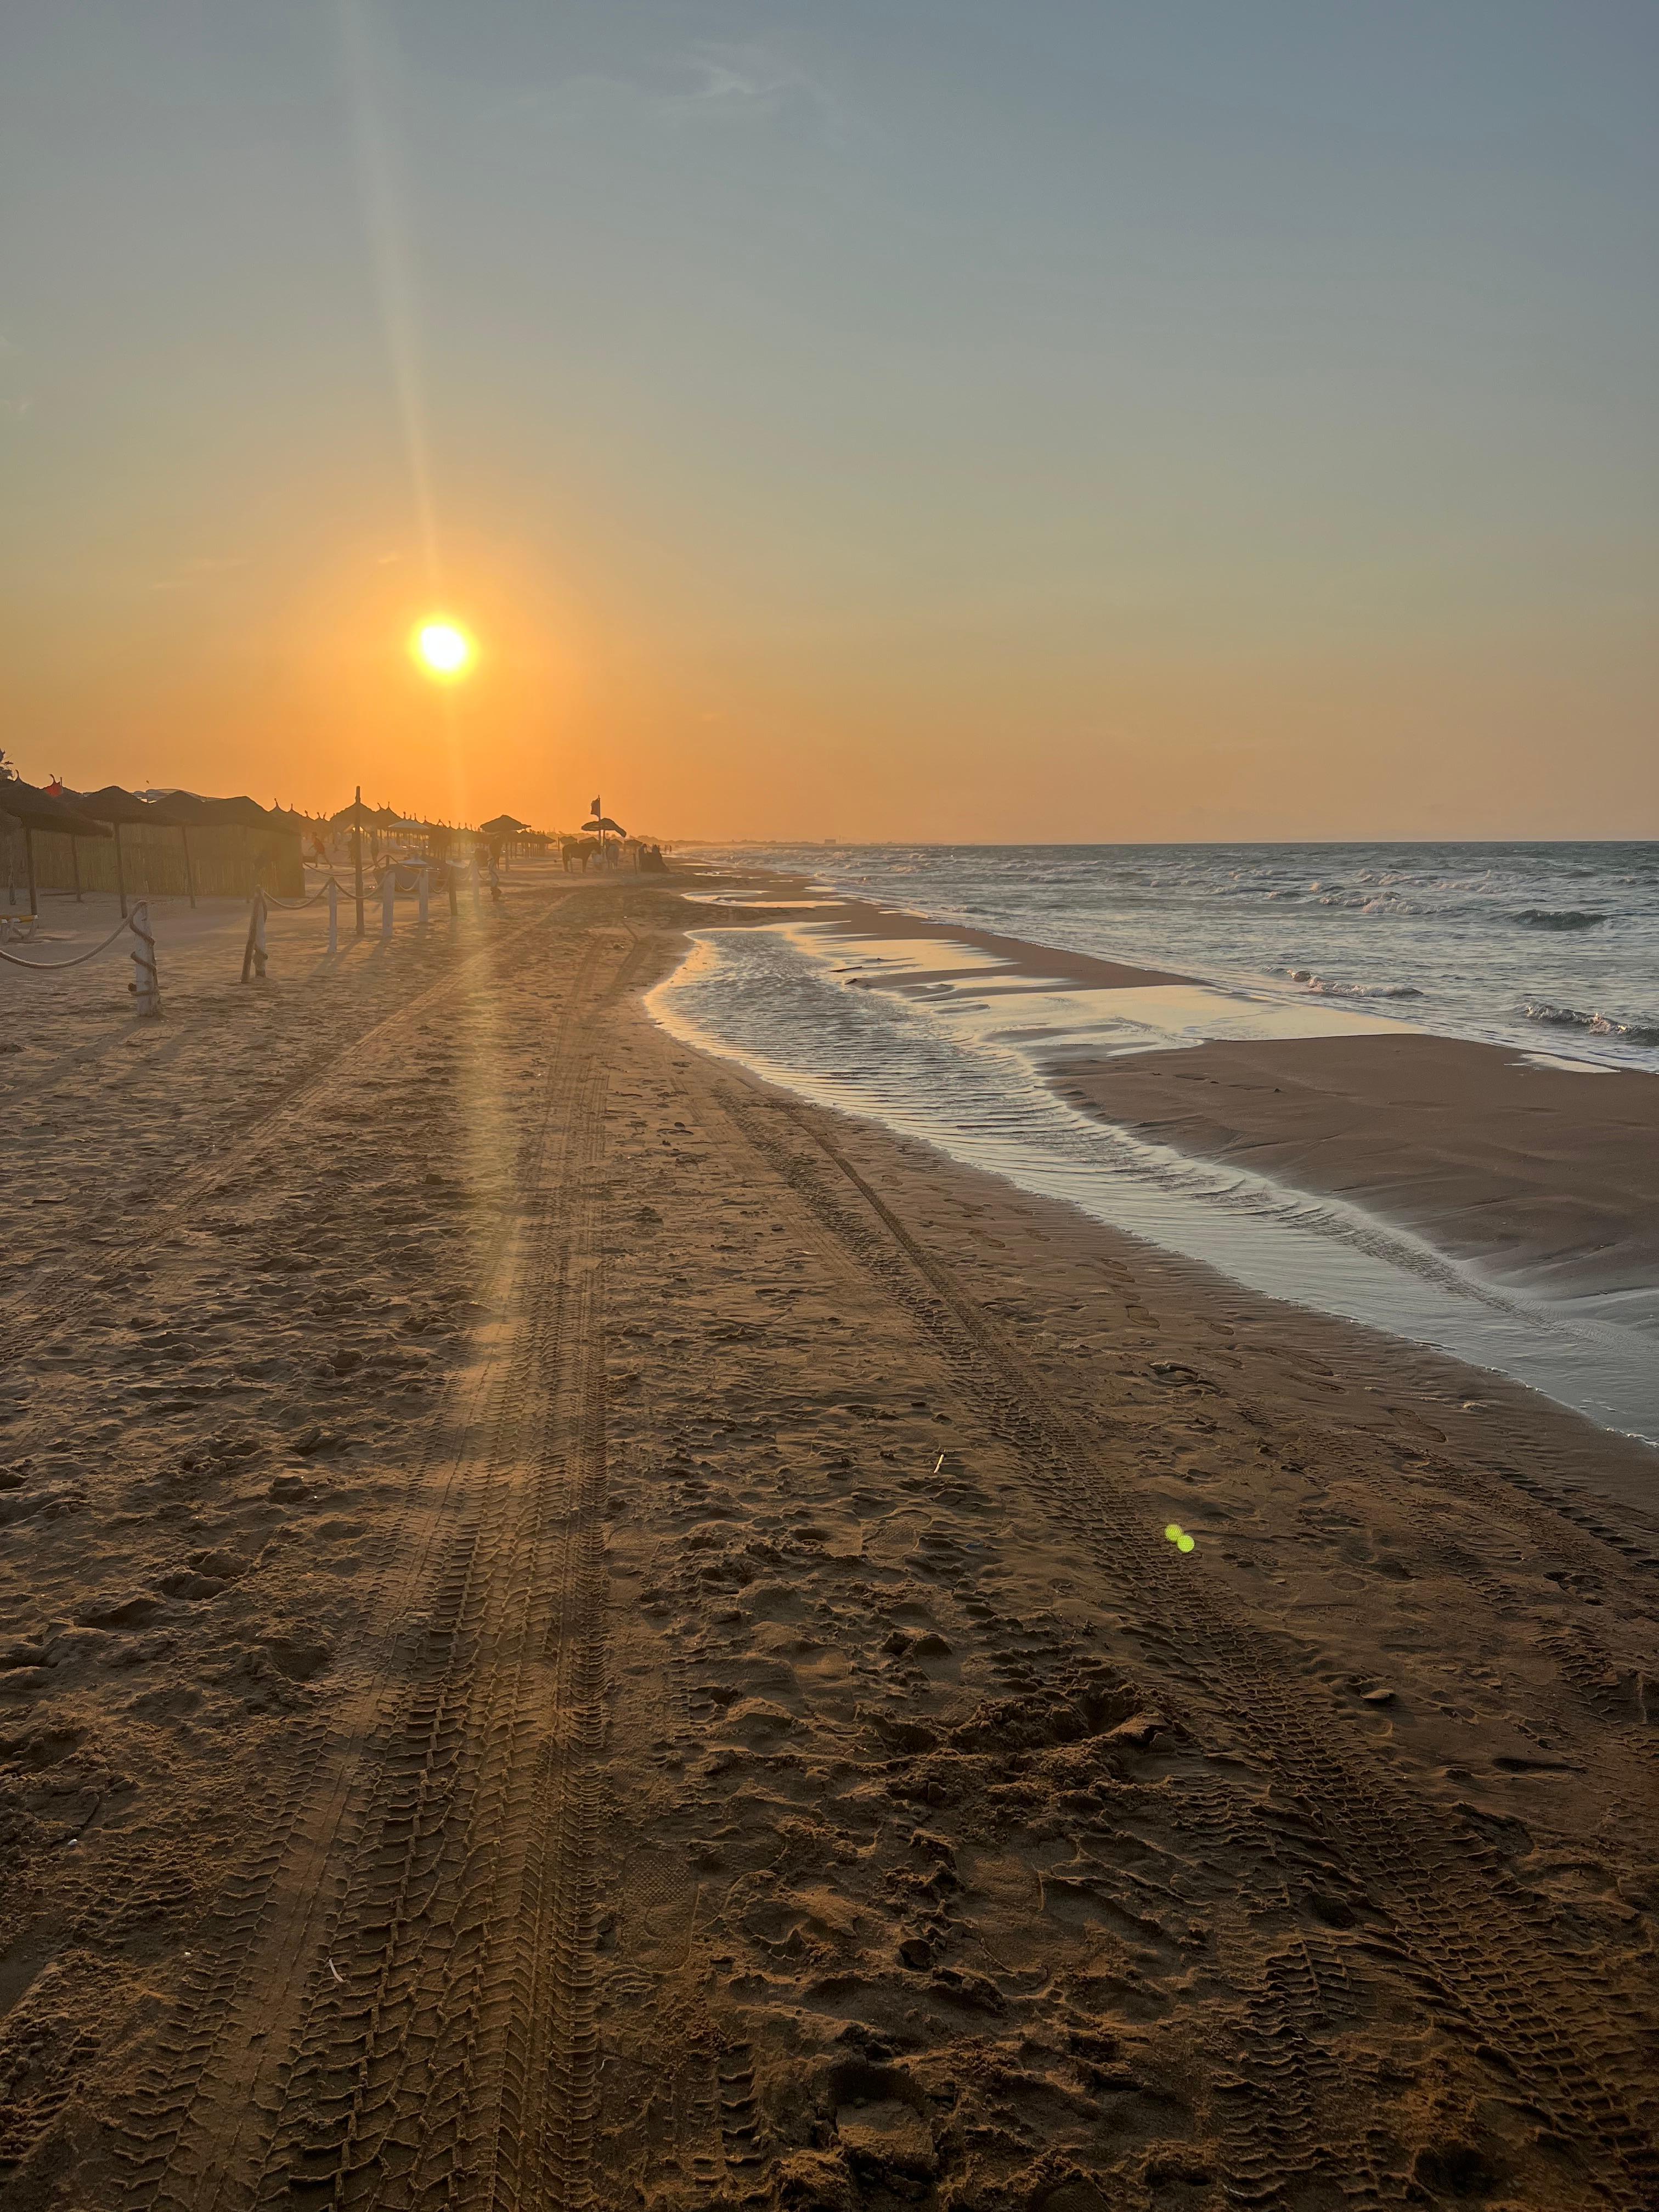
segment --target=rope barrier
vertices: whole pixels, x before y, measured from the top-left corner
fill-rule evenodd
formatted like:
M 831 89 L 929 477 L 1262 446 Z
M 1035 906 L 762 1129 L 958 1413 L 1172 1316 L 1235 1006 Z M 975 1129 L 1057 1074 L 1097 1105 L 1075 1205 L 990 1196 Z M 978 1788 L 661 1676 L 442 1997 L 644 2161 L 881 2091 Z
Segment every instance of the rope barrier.
M 69 959 L 46 962 L 26 960 L 0 949 L 0 960 L 23 969 L 48 972 L 76 967 L 95 957 L 130 928 L 131 923 L 125 920 L 102 943 L 82 954 Z
M 334 880 L 331 877 L 307 896 L 297 900 L 283 898 L 267 891 L 264 895 L 267 904 L 282 909 L 296 911 L 304 909 L 325 896 Z
M 158 1015 L 161 1011 L 155 939 L 149 925 L 147 902 L 140 902 L 103 941 L 78 956 L 55 961 L 28 960 L 0 948 L 0 962 L 30 971 L 46 973 L 72 969 L 89 963 L 130 932 L 135 941 L 132 954 L 137 980 L 129 986 L 141 1015 Z M 243 964 L 242 981 L 263 978 L 266 971 L 265 911 L 268 907 L 301 912 L 325 897 L 330 901 L 328 951 L 338 950 L 338 902 L 344 889 L 332 874 L 313 891 L 301 899 L 284 899 L 256 886 Z M 386 863 L 376 883 L 382 900 L 382 940 L 392 936 L 398 873 L 414 874 L 421 924 L 428 923 L 434 867 L 430 863 Z M 459 910 L 453 864 L 439 864 L 440 886 L 447 889 L 452 915 Z M 479 896 L 479 872 L 476 851 L 468 873 L 476 912 Z M 499 876 L 492 859 L 489 880 L 492 899 L 501 899 Z

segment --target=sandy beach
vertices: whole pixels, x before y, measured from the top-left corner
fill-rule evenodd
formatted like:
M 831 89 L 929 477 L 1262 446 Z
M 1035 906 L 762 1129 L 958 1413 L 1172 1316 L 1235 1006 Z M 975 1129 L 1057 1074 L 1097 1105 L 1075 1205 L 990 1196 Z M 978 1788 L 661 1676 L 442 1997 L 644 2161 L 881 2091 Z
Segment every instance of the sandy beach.
M 1418 2203 L 1638 2212 L 1656 2203 L 1656 1455 L 1505 1380 L 1283 1303 L 689 1048 L 643 1003 L 711 917 L 678 880 L 599 881 L 514 869 L 502 908 L 325 956 L 319 913 L 275 918 L 267 982 L 239 986 L 240 914 L 207 916 L 173 951 L 165 1019 L 138 1024 L 101 963 L 49 986 L 0 969 L 5 1368 L 0 1387 L 0 2194 L 8 2207 L 539 2206 L 1064 2212 Z M 1428 1038 L 1356 1066 L 1373 1039 L 1146 1054 L 1068 1074 L 1093 1111 L 1366 1200 L 1463 1249 L 1575 1282 L 1651 1279 L 1657 1189 L 1645 1079 L 1491 1068 Z M 1072 968 L 1068 981 L 1125 988 L 1180 978 Z

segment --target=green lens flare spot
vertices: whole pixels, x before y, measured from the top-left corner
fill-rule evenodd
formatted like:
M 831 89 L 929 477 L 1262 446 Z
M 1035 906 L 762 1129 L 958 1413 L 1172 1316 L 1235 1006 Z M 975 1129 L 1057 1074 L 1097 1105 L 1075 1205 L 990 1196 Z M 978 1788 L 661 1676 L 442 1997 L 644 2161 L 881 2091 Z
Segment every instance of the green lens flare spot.
M 1189 1534 L 1183 1533 L 1176 1539 L 1177 1549 L 1183 1553 L 1188 1553 L 1195 1550 L 1195 1539 Z
M 1179 1524 L 1172 1523 L 1167 1525 L 1164 1532 L 1166 1540 L 1172 1543 L 1180 1544 L 1183 1533 Z

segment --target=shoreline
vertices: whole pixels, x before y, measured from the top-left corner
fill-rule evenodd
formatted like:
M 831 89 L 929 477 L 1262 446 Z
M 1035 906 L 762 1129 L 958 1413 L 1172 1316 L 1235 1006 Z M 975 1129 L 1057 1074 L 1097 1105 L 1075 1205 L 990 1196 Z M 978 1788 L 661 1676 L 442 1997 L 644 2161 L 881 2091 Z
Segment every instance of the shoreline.
M 0 2057 L 20 2087 L 0 2117 L 0 2172 L 20 2212 L 216 2177 L 227 2212 L 396 2170 L 415 2196 L 510 2159 L 526 2192 L 674 2211 L 708 2194 L 830 2211 L 881 2195 L 1060 2211 L 1158 2202 L 1174 2173 L 1196 2212 L 1238 2200 L 1266 2160 L 1310 2190 L 1427 2188 L 1448 2171 L 1537 2212 L 1638 2200 L 1653 2171 L 1651 2076 L 1638 2033 L 1659 1921 L 1659 1859 L 1650 1826 L 1652 1453 L 1435 1353 L 1257 1295 L 864 1120 L 805 1103 L 671 1036 L 645 1006 L 702 923 L 676 884 L 571 884 L 526 869 L 499 914 L 324 967 L 301 921 L 264 990 L 200 975 L 164 1036 L 77 1060 L 109 1027 L 97 1005 L 64 1012 L 27 1096 L 65 1162 L 49 1251 L 4 1288 L 28 1320 L 0 1396 Z M 166 1152 L 133 1148 L 172 1109 Z
M 790 932 L 854 985 L 930 1011 L 962 1035 L 1009 1040 L 1051 1095 L 1102 1126 L 1314 1201 L 1337 1201 L 1504 1291 L 1540 1301 L 1560 1318 L 1659 1331 L 1659 1083 L 1635 1070 L 1592 1070 L 1496 1044 L 1438 1036 L 1377 1014 L 1322 1005 L 1285 1006 L 1157 970 L 1144 969 L 817 895 Z M 756 870 L 744 878 L 778 900 L 781 923 L 799 880 Z M 775 919 L 732 902 L 713 928 Z M 866 972 L 842 974 L 865 945 L 876 949 Z

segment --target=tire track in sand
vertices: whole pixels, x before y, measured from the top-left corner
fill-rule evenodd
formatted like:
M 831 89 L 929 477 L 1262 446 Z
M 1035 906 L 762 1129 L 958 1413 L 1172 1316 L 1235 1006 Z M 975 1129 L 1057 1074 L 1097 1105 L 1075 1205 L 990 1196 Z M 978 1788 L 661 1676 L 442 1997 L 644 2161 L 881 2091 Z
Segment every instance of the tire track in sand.
M 1253 1628 L 1220 1589 L 1180 1569 L 1129 1486 L 1115 1478 L 1100 1447 L 954 1277 L 905 1227 L 815 1115 L 793 1103 L 740 1090 L 723 1075 L 708 1086 L 708 1101 L 796 1195 L 829 1245 L 878 1283 L 940 1352 L 995 1429 L 1022 1455 L 1034 1492 L 1249 1740 L 1299 1814 L 1337 1859 L 1357 1872 L 1391 1924 L 1382 1946 L 1449 2029 L 1509 2084 L 1553 2137 L 1571 2149 L 1619 2212 L 1647 2212 L 1659 2197 L 1659 2154 L 1629 2099 L 1644 2063 L 1615 1992 L 1562 1936 L 1547 1909 L 1513 1879 L 1492 1848 L 1364 1754 L 1322 1704 L 1275 1662 L 1271 1638 Z
M 389 1625 L 378 1670 L 353 1716 L 332 1715 L 325 1756 L 300 1766 L 264 1847 L 232 1875 L 149 2086 L 123 2124 L 132 2198 L 149 2207 L 583 2203 L 598 2068 L 591 1996 L 599 1751 L 603 1734 L 602 1540 L 605 1460 L 599 1205 L 605 1078 L 596 1023 L 639 957 L 633 949 L 601 993 L 592 943 L 556 1036 L 546 1097 L 521 1172 L 528 1203 L 502 1273 L 513 1317 L 452 1401 L 447 1436 L 461 1435 L 434 1507 L 434 1528 L 388 1588 Z

